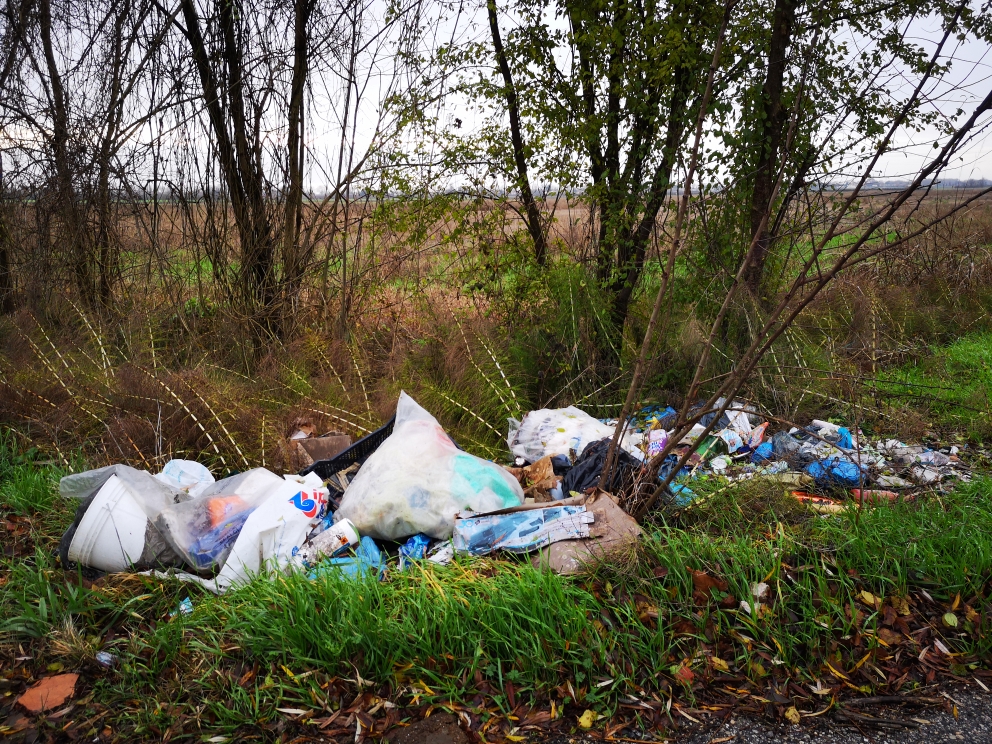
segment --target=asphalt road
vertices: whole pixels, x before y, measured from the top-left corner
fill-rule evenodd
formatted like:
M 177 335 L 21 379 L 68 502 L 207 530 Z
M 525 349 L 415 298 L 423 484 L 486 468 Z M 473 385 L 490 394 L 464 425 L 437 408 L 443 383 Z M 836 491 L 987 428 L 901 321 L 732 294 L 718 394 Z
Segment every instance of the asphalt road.
M 803 718 L 800 724 L 772 723 L 756 718 L 733 716 L 723 724 L 693 725 L 659 739 L 649 733 L 618 732 L 613 739 L 604 739 L 600 736 L 577 736 L 559 735 L 551 738 L 547 744 L 589 744 L 593 741 L 632 742 L 640 741 L 673 744 L 949 744 L 959 742 L 979 744 L 992 744 L 992 695 L 973 686 L 967 688 L 942 686 L 921 691 L 917 694 L 945 699 L 945 694 L 954 701 L 936 706 L 880 706 L 857 708 L 858 713 L 876 718 L 902 721 L 907 727 L 885 729 L 861 722 L 856 726 L 838 719 L 833 712 L 817 719 Z M 461 744 L 457 742 L 438 742 L 438 744 Z
M 941 687 L 918 691 L 917 696 L 941 700 L 938 705 L 894 705 L 847 708 L 863 716 L 876 719 L 874 724 L 863 720 L 856 725 L 840 720 L 835 712 L 816 718 L 803 718 L 800 724 L 773 724 L 763 720 L 744 717 L 732 717 L 724 723 L 694 725 L 659 739 L 650 732 L 618 732 L 611 738 L 604 738 L 601 731 L 578 735 L 558 734 L 546 740 L 548 744 L 590 744 L 594 742 L 666 742 L 670 744 L 946 744 L 960 742 L 992 744 L 992 694 L 981 691 L 976 687 Z M 471 740 L 460 727 L 457 717 L 449 714 L 440 713 L 392 732 L 386 738 L 386 744 L 471 744 Z M 877 719 L 888 720 L 890 728 L 880 728 Z M 527 737 L 527 744 L 541 742 L 539 738 Z M 903 722 L 898 727 L 893 721 Z
M 804 719 L 799 725 L 771 724 L 764 721 L 744 718 L 732 718 L 724 724 L 702 730 L 688 731 L 667 740 L 673 744 L 827 744 L 942 744 L 952 742 L 992 743 L 992 694 L 972 689 L 945 689 L 956 704 L 957 716 L 942 707 L 920 708 L 913 709 L 884 706 L 859 711 L 878 718 L 894 719 L 917 725 L 919 728 L 883 729 L 860 723 L 860 729 L 834 718 Z

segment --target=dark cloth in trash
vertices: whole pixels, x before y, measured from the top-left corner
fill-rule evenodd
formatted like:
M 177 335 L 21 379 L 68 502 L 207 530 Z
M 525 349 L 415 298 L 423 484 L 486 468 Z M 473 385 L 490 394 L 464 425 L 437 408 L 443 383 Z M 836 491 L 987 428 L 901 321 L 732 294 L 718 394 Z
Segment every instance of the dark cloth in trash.
M 559 476 L 563 476 L 572 468 L 572 464 L 568 456 L 561 454 L 552 457 L 551 461 L 554 475 Z
M 571 469 L 565 475 L 562 482 L 562 490 L 566 496 L 571 492 L 585 493 L 589 488 L 595 488 L 598 484 L 610 445 L 611 438 L 604 438 L 588 445 Z M 615 494 L 626 492 L 633 488 L 636 478 L 642 467 L 642 463 L 626 451 L 618 447 L 616 454 L 612 475 L 605 490 Z
M 658 479 L 662 482 L 666 479 L 677 464 L 680 458 L 675 454 L 670 454 L 665 459 L 659 468 L 658 473 Z M 689 468 L 684 466 L 677 476 L 689 475 Z
M 773 453 L 776 459 L 787 459 L 793 456 L 799 451 L 801 444 L 795 437 L 786 432 L 777 432 L 772 438 Z
M 712 429 L 713 432 L 721 431 L 730 425 L 730 418 L 726 411 L 720 417 L 717 423 Z M 703 426 L 709 426 L 714 420 L 717 414 L 717 410 L 711 409 L 700 418 L 698 423 Z M 705 408 L 705 401 L 700 401 L 689 410 L 689 418 L 690 420 L 697 415 Z

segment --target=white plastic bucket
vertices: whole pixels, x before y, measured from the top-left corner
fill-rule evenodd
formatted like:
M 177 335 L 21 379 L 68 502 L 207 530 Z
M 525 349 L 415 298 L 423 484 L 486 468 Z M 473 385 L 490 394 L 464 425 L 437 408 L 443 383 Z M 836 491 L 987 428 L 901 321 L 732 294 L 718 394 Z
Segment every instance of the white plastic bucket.
M 68 551 L 69 559 L 77 563 L 110 572 L 128 570 L 139 561 L 145 546 L 145 536 L 148 522 L 146 514 L 117 476 L 113 474 L 96 494 L 79 523 Z

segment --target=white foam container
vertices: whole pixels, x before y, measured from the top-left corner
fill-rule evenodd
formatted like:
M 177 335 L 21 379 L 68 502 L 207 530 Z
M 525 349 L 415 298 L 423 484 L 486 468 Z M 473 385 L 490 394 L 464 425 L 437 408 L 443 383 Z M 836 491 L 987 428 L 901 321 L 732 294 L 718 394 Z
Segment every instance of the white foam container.
M 112 475 L 100 488 L 79 523 L 68 551 L 69 559 L 77 563 L 110 572 L 129 570 L 140 558 L 144 549 L 148 519 L 145 512 L 116 475 Z

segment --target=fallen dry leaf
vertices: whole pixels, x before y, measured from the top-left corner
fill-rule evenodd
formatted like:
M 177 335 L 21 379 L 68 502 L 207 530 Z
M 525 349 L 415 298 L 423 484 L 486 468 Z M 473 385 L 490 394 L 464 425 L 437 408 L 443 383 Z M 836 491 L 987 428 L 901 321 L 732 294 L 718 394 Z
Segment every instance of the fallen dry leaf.
M 673 674 L 674 678 L 679 682 L 687 686 L 692 684 L 695 678 L 695 675 L 689 667 L 683 664 L 676 669 Z
M 727 582 L 702 571 L 698 571 L 690 570 L 693 584 L 693 598 L 697 603 L 704 604 L 710 600 L 712 590 L 716 589 L 721 592 L 725 592 L 729 589 Z
M 770 597 L 770 586 L 764 582 L 760 582 L 752 585 L 751 592 L 755 599 L 759 602 L 767 601 Z
M 862 590 L 857 596 L 858 599 L 865 604 L 877 609 L 882 603 L 883 599 L 866 590 Z
M 885 643 L 890 646 L 899 645 L 903 640 L 903 635 L 887 628 L 881 628 L 876 635 Z
M 786 719 L 790 722 L 794 724 L 799 724 L 801 720 L 800 714 L 794 705 L 786 710 L 784 714 Z
M 596 712 L 590 709 L 584 712 L 578 721 L 579 726 L 586 729 L 590 729 L 598 716 Z
M 902 597 L 891 597 L 890 601 L 900 616 L 910 616 L 911 612 L 907 598 Z
M 645 602 L 638 602 L 636 605 L 639 620 L 644 623 L 651 619 L 656 620 L 659 618 L 659 610 L 657 606 L 653 604 Z
M 18 698 L 17 702 L 29 712 L 36 714 L 49 709 L 53 709 L 61 705 L 73 695 L 78 678 L 77 674 L 70 673 L 47 677 L 39 681 Z

